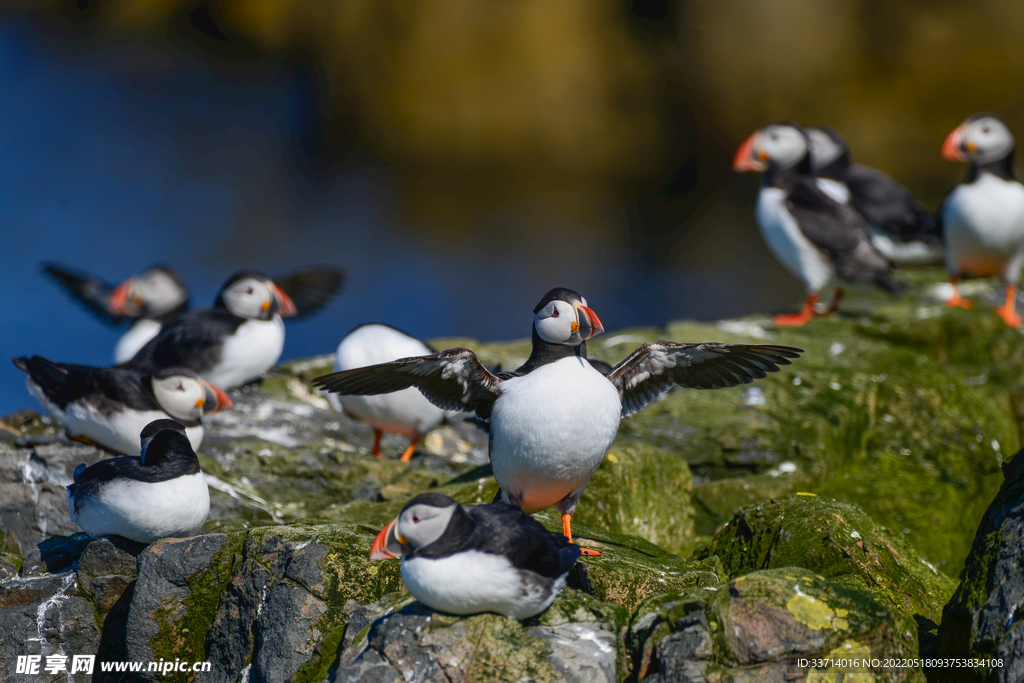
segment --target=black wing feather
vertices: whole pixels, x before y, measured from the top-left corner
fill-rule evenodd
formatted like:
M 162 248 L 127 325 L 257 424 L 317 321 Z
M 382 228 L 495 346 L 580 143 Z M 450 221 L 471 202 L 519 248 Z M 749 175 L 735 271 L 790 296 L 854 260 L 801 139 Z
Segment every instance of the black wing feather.
M 135 356 L 121 365 L 147 374 L 162 368 L 175 367 L 188 367 L 201 375 L 219 362 L 223 339 L 235 332 L 246 320 L 220 308 L 202 308 L 186 312 L 164 323 L 159 333 L 138 351 Z
M 92 275 L 70 269 L 55 263 L 43 263 L 42 270 L 64 288 L 80 303 L 84 305 L 104 322 L 116 327 L 132 320 L 133 318 L 115 313 L 109 309 L 108 304 L 115 287 Z
M 316 378 L 312 383 L 328 391 L 346 395 L 372 395 L 393 392 L 415 386 L 431 402 L 444 410 L 459 411 L 473 411 L 482 419 L 489 419 L 492 405 L 500 393 L 500 379 L 484 367 L 472 351 L 464 348 L 455 348 L 431 355 L 401 359 L 396 361 L 334 373 Z
M 340 270 L 330 267 L 306 269 L 285 274 L 274 279 L 274 283 L 289 296 L 296 308 L 295 318 L 301 318 L 309 315 L 319 310 L 332 300 L 341 288 L 344 282 L 344 274 Z
M 515 567 L 532 571 L 540 575 L 553 579 L 569 571 L 580 555 L 579 546 L 570 544 L 565 536 L 548 531 L 543 525 L 517 507 L 501 503 L 463 507 L 475 523 L 473 534 L 467 539 L 466 546 L 484 552 L 505 555 Z
M 140 410 L 160 410 L 151 394 L 142 386 L 142 376 L 134 370 L 119 367 L 105 368 L 56 363 L 38 356 L 30 358 L 16 358 L 13 363 L 36 383 L 51 402 L 64 410 L 69 403 L 88 397 L 102 397 L 110 401 L 109 406 L 121 405 Z
M 622 402 L 622 417 L 634 414 L 660 398 L 674 386 L 701 389 L 717 389 L 744 384 L 766 377 L 766 373 L 778 371 L 780 365 L 790 365 L 790 359 L 798 357 L 802 349 L 787 346 L 726 344 L 715 342 L 688 344 L 666 341 L 654 341 L 643 345 L 627 358 L 613 368 L 607 377 L 618 389 Z
M 942 244 L 942 237 L 935 214 L 923 207 L 910 192 L 881 171 L 870 167 L 855 164 L 848 168 L 843 178 L 851 192 L 851 202 L 856 210 L 862 214 L 868 223 L 891 234 L 900 241 L 916 240 L 936 244 Z

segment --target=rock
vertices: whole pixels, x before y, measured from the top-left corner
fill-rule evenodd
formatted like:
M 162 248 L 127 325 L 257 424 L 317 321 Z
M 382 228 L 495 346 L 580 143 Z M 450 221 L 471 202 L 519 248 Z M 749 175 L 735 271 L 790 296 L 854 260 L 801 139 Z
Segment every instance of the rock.
M 634 680 L 650 683 L 716 680 L 747 681 L 788 681 L 807 676 L 807 667 L 797 667 L 798 658 L 911 657 L 918 655 L 915 622 L 874 591 L 839 580 L 830 580 L 801 568 L 785 567 L 749 573 L 721 586 L 652 597 L 636 610 L 627 637 Z M 816 674 L 872 674 L 879 680 L 921 680 L 920 671 L 907 668 L 891 670 L 849 667 L 817 670 Z
M 869 588 L 908 618 L 918 613 L 937 623 L 943 605 L 953 590 L 953 582 L 923 559 L 899 537 L 878 526 L 861 510 L 853 505 L 811 495 L 791 495 L 783 498 L 740 508 L 707 546 L 696 553 L 697 558 L 719 557 L 726 573 L 735 577 L 759 570 L 790 566 L 804 567 L 829 579 Z
M 620 631 L 626 624 L 627 611 L 570 590 L 562 593 L 548 611 L 523 623 L 494 614 L 483 614 L 461 618 L 436 612 L 418 603 L 411 604 L 372 623 L 338 659 L 350 663 L 332 672 L 327 680 L 333 683 L 364 681 L 412 681 L 416 682 L 462 680 L 487 681 L 519 681 L 524 679 L 538 682 L 611 683 L 620 679 Z
M 938 635 L 937 657 L 991 659 L 1002 660 L 1001 666 L 980 667 L 973 670 L 946 668 L 933 671 L 935 681 L 996 681 L 1003 683 L 1024 681 L 1024 629 L 1020 616 L 1024 609 L 1024 472 L 1024 449 L 1003 467 L 1005 480 L 985 515 L 965 564 L 962 580 L 951 600 L 944 608 Z

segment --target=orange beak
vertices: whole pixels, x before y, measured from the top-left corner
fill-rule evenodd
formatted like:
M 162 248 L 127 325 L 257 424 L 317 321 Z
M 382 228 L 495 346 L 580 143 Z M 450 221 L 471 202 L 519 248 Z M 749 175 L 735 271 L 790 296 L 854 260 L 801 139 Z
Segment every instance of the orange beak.
M 209 413 L 215 413 L 224 410 L 233 410 L 233 404 L 227 394 L 214 385 L 204 380 L 200 380 L 206 391 L 206 398 L 203 405 L 208 406 L 212 405 L 215 408 L 203 410 L 204 414 Z
M 122 315 L 128 316 L 132 315 L 128 308 L 130 292 L 133 282 L 133 278 L 129 278 L 118 285 L 112 293 L 108 302 L 108 308 L 113 312 Z
M 279 315 L 282 317 L 294 317 L 297 313 L 297 308 L 289 296 L 275 284 L 272 284 L 274 294 L 278 300 L 280 307 Z
M 576 304 L 577 316 L 579 322 L 580 334 L 584 341 L 604 332 L 604 328 L 597 315 L 593 310 L 581 304 Z
M 383 560 L 404 555 L 411 550 L 403 537 L 395 533 L 395 528 L 398 520 L 396 519 L 388 523 L 376 537 L 373 543 L 369 557 L 370 561 Z
M 754 155 L 754 148 L 760 131 L 755 131 L 740 146 L 734 158 L 733 165 L 734 172 L 759 172 L 767 169 L 767 165 L 766 160 L 762 154 Z
M 947 137 L 941 149 L 941 153 L 944 158 L 951 161 L 966 161 L 960 149 L 961 143 L 964 134 L 963 125 L 953 130 Z

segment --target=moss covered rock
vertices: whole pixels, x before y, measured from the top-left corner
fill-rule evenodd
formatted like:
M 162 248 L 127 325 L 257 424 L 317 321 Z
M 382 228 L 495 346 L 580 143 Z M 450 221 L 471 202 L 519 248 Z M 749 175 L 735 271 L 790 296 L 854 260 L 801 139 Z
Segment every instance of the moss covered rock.
M 831 580 L 870 589 L 908 617 L 918 614 L 938 623 L 942 607 L 953 590 L 954 582 L 923 559 L 901 538 L 880 527 L 857 506 L 812 495 L 796 494 L 740 508 L 708 545 L 695 555 L 699 558 L 718 557 L 728 575 L 735 577 L 759 570 L 790 566 L 802 567 Z

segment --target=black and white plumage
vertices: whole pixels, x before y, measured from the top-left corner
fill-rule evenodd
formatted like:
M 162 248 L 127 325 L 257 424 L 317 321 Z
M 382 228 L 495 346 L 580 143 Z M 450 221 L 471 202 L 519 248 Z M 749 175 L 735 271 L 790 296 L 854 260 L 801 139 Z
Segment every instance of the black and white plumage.
M 132 325 L 115 346 L 114 363 L 127 362 L 151 339 L 159 333 L 163 323 L 187 311 L 189 307 L 189 291 L 177 272 L 165 265 L 154 266 L 113 286 L 94 276 L 57 264 L 43 264 L 43 270 L 69 291 L 74 297 L 107 322 L 116 325 L 132 321 Z M 337 268 L 323 266 L 288 272 L 274 279 L 276 286 L 289 297 L 295 308 L 294 318 L 298 319 L 318 311 L 332 299 L 342 286 L 345 277 Z
M 402 556 L 401 572 L 406 586 L 413 597 L 433 609 L 457 615 L 493 612 L 520 620 L 529 618 L 547 609 L 564 586 L 567 574 L 581 554 L 579 547 L 571 544 L 565 536 L 551 533 L 519 508 L 502 503 L 462 506 L 448 496 L 426 492 L 415 497 L 405 506 L 399 516 L 385 527 L 375 539 L 370 556 L 372 561 Z
M 233 408 L 230 399 L 219 389 L 188 368 L 161 368 L 149 375 L 118 367 L 106 368 L 56 363 L 37 356 L 29 358 L 14 358 L 14 365 L 26 373 L 26 385 L 34 397 L 62 423 L 71 438 L 94 443 L 110 451 L 129 455 L 138 452 L 138 434 L 148 423 L 171 416 L 185 426 L 192 448 L 198 450 L 204 434 L 201 415 Z
M 1014 176 L 1015 138 L 1004 122 L 994 115 L 982 114 L 971 117 L 949 134 L 942 148 L 942 154 L 948 160 L 969 162 L 967 177 L 947 195 L 940 210 L 940 215 L 946 240 L 946 261 L 954 291 L 946 305 L 970 309 L 971 303 L 960 295 L 957 289 L 958 280 L 965 276 L 982 277 L 999 276 L 1006 287 L 1006 301 L 996 311 L 1010 327 L 1020 327 L 1023 321 L 1016 311 L 1016 294 L 1024 258 L 1024 186 Z
M 868 225 L 872 243 L 890 261 L 904 265 L 923 265 L 941 263 L 944 251 L 940 224 L 935 214 L 921 205 L 908 190 L 877 169 L 851 162 L 849 147 L 845 139 L 834 129 L 823 127 L 806 129 L 810 142 L 812 172 L 819 178 L 819 186 L 838 202 L 851 204 L 864 218 Z
M 429 432 L 441 426 L 445 418 L 445 412 L 431 403 L 415 388 L 410 387 L 396 392 L 376 395 L 345 395 L 338 397 L 342 410 L 347 414 L 372 426 L 375 434 L 371 454 L 378 458 L 382 457 L 379 449 L 382 432 L 394 433 L 409 438 L 410 444 L 399 460 L 406 462 L 410 460 L 420 439 Z M 390 326 L 381 324 L 365 324 L 355 328 L 340 342 L 336 354 L 335 371 L 343 371 L 398 360 L 403 358 L 428 355 L 436 352 L 427 343 Z
M 196 455 L 190 444 L 183 425 L 173 420 L 161 419 L 148 424 L 140 433 L 141 456 L 116 457 L 98 462 L 91 466 L 80 464 L 74 471 L 74 483 L 66 487 L 71 519 L 93 537 L 115 535 L 148 544 L 165 537 L 191 536 L 198 532 L 209 514 L 210 502 L 208 488 Z
M 801 350 L 783 346 L 679 343 L 664 341 L 646 343 L 605 376 L 588 363 L 585 341 L 604 330 L 599 319 L 577 292 L 559 287 L 547 293 L 534 310 L 533 351 L 524 365 L 513 372 L 490 373 L 471 350 L 460 348 L 320 377 L 313 381 L 329 391 L 356 395 L 385 393 L 415 386 L 433 403 L 444 410 L 475 411 L 477 418 L 490 422 L 490 459 L 503 500 L 531 512 L 554 506 L 563 514 L 563 532 L 571 539 L 571 517 L 579 499 L 615 437 L 621 418 L 636 412 L 658 399 L 673 385 L 702 389 L 713 389 L 749 383 L 797 357 Z
M 290 298 L 265 275 L 250 271 L 235 273 L 226 283 L 212 307 L 191 310 L 164 323 L 158 335 L 148 342 L 123 366 L 143 372 L 169 367 L 189 367 L 209 382 L 225 389 L 230 389 L 254 380 L 275 365 L 283 350 L 285 333 L 282 316 L 293 316 L 296 310 Z
M 741 145 L 734 159 L 734 169 L 739 172 L 761 171 L 765 172 L 756 207 L 756 217 L 763 236 L 771 251 L 788 270 L 801 279 L 808 294 L 803 310 L 799 314 L 775 316 L 776 325 L 803 325 L 815 316 L 814 306 L 822 290 L 835 280 L 874 284 L 894 294 L 902 292 L 906 287 L 891 276 L 891 265 L 872 244 L 864 218 L 849 205 L 840 203 L 823 191 L 811 173 L 809 140 L 801 127 L 789 122 L 776 122 L 756 131 Z M 830 312 L 837 308 L 842 290 L 838 290 Z

